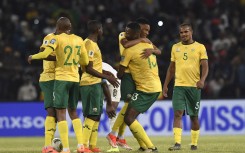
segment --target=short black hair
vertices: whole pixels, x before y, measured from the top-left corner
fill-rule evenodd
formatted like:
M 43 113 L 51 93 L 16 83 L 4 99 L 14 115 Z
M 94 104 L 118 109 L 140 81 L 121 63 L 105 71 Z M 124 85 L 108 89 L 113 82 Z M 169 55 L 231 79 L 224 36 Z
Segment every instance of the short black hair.
M 149 26 L 149 20 L 145 19 L 147 18 L 139 17 L 141 18 L 136 19 L 136 22 L 139 24 L 148 24 Z
M 129 22 L 131 23 L 127 24 L 126 28 L 127 27 L 131 29 L 135 32 L 140 32 L 141 30 L 141 29 L 140 25 L 136 22 Z
M 95 33 L 99 27 L 100 28 L 102 26 L 101 22 L 100 22 L 96 20 L 90 20 L 89 22 L 88 20 L 87 27 L 88 31 L 91 35 L 91 33 Z
M 179 28 L 180 27 L 188 26 L 189 27 L 193 30 L 193 27 L 191 23 L 185 22 L 181 24 L 180 24 Z

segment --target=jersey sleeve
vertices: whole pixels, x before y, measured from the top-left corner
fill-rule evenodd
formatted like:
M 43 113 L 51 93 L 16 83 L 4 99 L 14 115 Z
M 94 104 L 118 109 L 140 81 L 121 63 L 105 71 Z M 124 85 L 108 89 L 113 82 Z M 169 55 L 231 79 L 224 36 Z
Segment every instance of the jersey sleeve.
M 173 46 L 171 52 L 171 62 L 175 62 L 176 59 L 175 56 L 174 52 L 175 48 L 174 50 L 175 46 Z
M 48 45 L 49 41 L 48 36 L 45 36 L 44 40 L 43 38 L 43 42 L 41 46 L 40 47 L 40 48 L 44 48 Z
M 95 51 L 93 46 L 91 42 L 90 41 L 86 41 L 85 43 L 85 47 L 87 52 L 89 61 L 94 61 L 94 55 Z
M 87 53 L 87 49 L 86 49 L 84 41 L 82 41 L 81 50 L 79 64 L 82 65 L 88 65 L 89 61 L 88 54 Z
M 208 59 L 208 58 L 205 46 L 203 45 L 201 45 L 200 50 L 200 59 Z
M 58 41 L 56 36 L 53 37 L 49 39 L 51 40 L 49 41 L 47 46 L 52 48 L 54 51 L 56 49 L 58 45 Z
M 132 54 L 131 50 L 127 49 L 125 49 L 121 57 L 120 65 L 125 66 L 123 67 L 128 67 L 129 63 L 132 58 L 133 54 Z

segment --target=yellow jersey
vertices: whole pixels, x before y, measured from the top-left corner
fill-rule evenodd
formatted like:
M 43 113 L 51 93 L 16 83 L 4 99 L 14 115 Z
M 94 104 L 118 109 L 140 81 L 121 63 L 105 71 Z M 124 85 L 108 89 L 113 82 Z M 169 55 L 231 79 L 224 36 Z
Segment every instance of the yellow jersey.
M 125 49 L 121 43 L 121 40 L 127 37 L 125 37 L 125 32 L 121 32 L 118 37 L 119 41 L 119 49 L 121 57 L 123 53 L 123 52 Z
M 85 42 L 85 45 L 87 52 L 89 60 L 93 62 L 93 69 L 101 73 L 102 73 L 102 57 L 101 52 L 99 48 L 97 43 L 87 38 L 84 42 Z M 100 83 L 102 80 L 102 79 L 89 74 L 85 72 L 84 72 L 81 77 L 80 85 L 82 86 L 96 84 L 96 83 Z
M 146 43 L 138 43 L 138 44 L 124 50 L 120 64 L 121 65 L 125 67 L 129 67 L 131 73 L 134 81 L 135 81 L 136 87 L 137 90 L 142 91 L 148 93 L 160 92 L 162 91 L 162 87 L 160 79 L 158 72 L 158 67 L 156 59 L 156 56 L 152 54 L 146 59 L 142 59 L 140 54 L 142 53 L 144 49 L 148 48 L 152 48 L 153 50 L 153 45 Z
M 200 61 L 204 59 L 208 59 L 205 46 L 204 45 L 197 42 L 188 45 L 184 45 L 180 42 L 178 43 L 173 45 L 171 53 L 171 61 L 176 63 L 175 64 L 175 86 L 181 86 L 196 87 L 196 83 L 200 80 Z
M 68 81 L 75 82 L 79 82 L 78 64 L 83 65 L 87 65 L 88 63 L 88 59 L 87 52 L 84 45 L 83 39 L 77 35 L 71 34 L 61 33 L 63 34 L 56 35 L 51 39 L 48 45 L 48 47 L 49 47 L 53 48 L 56 54 L 56 61 L 55 76 L 55 80 Z
M 42 82 L 53 80 L 55 79 L 55 61 L 49 61 L 43 60 L 43 71 L 40 75 L 39 81 Z M 53 33 L 52 33 L 48 34 L 48 35 L 44 37 L 42 45 L 41 44 L 40 48 L 44 48 L 48 45 L 49 41 L 56 35 Z M 54 54 L 53 52 L 52 54 Z
M 119 47 L 121 58 L 125 49 L 121 43 L 121 40 L 127 37 L 125 37 L 125 32 L 121 32 L 119 35 Z M 128 67 L 125 69 L 125 73 L 130 73 L 130 71 Z

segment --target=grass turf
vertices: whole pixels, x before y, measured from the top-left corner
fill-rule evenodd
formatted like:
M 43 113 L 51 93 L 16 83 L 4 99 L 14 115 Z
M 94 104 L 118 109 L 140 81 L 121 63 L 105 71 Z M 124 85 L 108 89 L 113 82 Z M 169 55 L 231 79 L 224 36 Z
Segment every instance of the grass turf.
M 190 151 L 190 136 L 183 136 L 182 141 L 182 149 L 177 153 L 186 153 L 190 152 L 203 153 L 245 153 L 245 135 L 240 135 L 238 136 L 200 136 L 198 144 L 198 150 L 194 151 Z M 7 137 L 0 137 L 0 153 L 41 153 L 41 150 L 44 143 L 44 137 L 15 137 L 11 138 Z M 150 136 L 152 141 L 157 147 L 160 153 L 171 152 L 167 150 L 173 143 L 173 137 L 167 136 L 156 137 Z M 110 148 L 107 141 L 105 137 L 98 137 L 98 147 L 104 152 Z M 133 149 L 132 153 L 136 153 L 139 147 L 136 141 L 133 137 L 126 137 L 127 142 Z M 76 147 L 76 139 L 71 137 L 69 141 L 70 143 L 71 153 L 73 153 Z M 127 153 L 129 152 L 123 149 L 120 149 L 120 153 Z

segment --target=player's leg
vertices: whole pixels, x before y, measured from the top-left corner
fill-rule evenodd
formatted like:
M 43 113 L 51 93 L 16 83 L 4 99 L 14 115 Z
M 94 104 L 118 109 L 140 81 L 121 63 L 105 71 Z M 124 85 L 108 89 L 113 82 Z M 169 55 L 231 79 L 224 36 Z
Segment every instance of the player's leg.
M 56 108 L 56 112 L 58 124 L 58 128 L 62 144 L 63 144 L 63 150 L 64 152 L 68 152 L 69 150 L 68 131 L 68 124 L 66 120 L 66 109 L 68 106 L 69 88 L 66 86 L 68 86 L 70 82 L 64 81 L 55 80 L 54 87 L 54 107 Z
M 185 102 L 185 89 L 182 88 L 184 87 L 174 87 L 173 98 L 172 105 L 174 110 L 174 114 L 173 129 L 175 143 L 174 146 L 170 147 L 168 150 L 172 151 L 175 150 L 179 150 L 181 149 L 181 145 L 182 129 L 182 118 L 184 111 L 186 107 Z
M 158 95 L 159 97 L 159 92 L 157 93 L 147 93 L 139 91 L 136 91 L 132 96 L 131 101 L 129 105 L 125 114 L 125 118 L 124 120 L 125 122 L 129 127 L 133 134 L 134 133 L 136 137 L 142 140 L 149 150 L 146 151 L 152 152 L 157 151 L 157 148 L 155 147 L 146 133 L 144 129 L 136 119 L 139 114 L 142 113 L 143 113 L 148 110 L 151 106 L 157 99 Z
M 95 122 L 92 128 L 92 131 L 89 142 L 89 147 L 92 152 L 101 152 L 101 150 L 97 147 L 98 131 L 99 124 L 101 115 L 103 112 L 103 104 L 104 96 L 101 84 L 96 84 L 93 90 L 93 94 L 94 92 L 97 96 L 97 98 L 93 100 L 92 106 L 94 107 L 92 108 L 97 108 L 97 111 L 93 111 L 93 112 L 89 114 L 93 116 L 88 116 L 88 118 L 89 118 L 95 121 Z
M 56 116 L 55 109 L 53 107 L 53 94 L 54 84 L 54 80 L 49 81 L 41 82 L 40 81 L 39 85 L 43 93 L 44 97 L 44 106 L 46 110 L 47 114 L 45 121 L 45 144 L 43 150 L 48 150 L 45 148 L 50 148 L 54 134 L 56 130 Z
M 103 110 L 103 94 L 101 84 L 95 84 L 93 85 L 86 86 L 82 86 L 80 87 L 81 99 L 82 97 L 83 111 L 85 117 L 86 117 L 84 121 L 83 130 L 84 135 L 83 139 L 83 143 L 86 148 L 89 147 L 93 150 L 98 150 L 98 148 L 96 148 L 97 142 L 98 132 L 98 128 L 101 114 Z M 90 147 L 88 144 L 89 141 Z
M 85 149 L 83 145 L 83 138 L 82 123 L 80 118 L 78 117 L 77 112 L 77 108 L 79 93 L 79 83 L 75 83 L 75 81 L 71 86 L 69 91 L 68 110 L 69 115 L 72 121 L 72 123 L 75 134 L 77 141 L 77 148 L 78 152 L 85 151 Z
M 121 81 L 121 85 L 120 90 L 122 92 L 117 92 L 118 94 L 120 93 L 121 95 L 121 100 L 125 101 L 125 103 L 123 107 L 118 114 L 115 122 L 112 128 L 112 130 L 107 136 L 107 138 L 109 142 L 112 146 L 117 147 L 117 144 L 122 147 L 130 150 L 132 148 L 128 146 L 125 139 L 124 138 L 124 133 L 126 128 L 126 124 L 124 122 L 124 115 L 128 106 L 128 102 L 130 99 L 132 94 L 135 90 L 136 89 L 135 84 L 130 73 L 125 73 Z M 118 138 L 118 139 L 116 139 L 116 134 Z M 117 134 L 118 131 L 118 136 Z M 119 140 L 117 141 L 115 140 Z
M 200 133 L 200 127 L 198 117 L 199 110 L 200 108 L 200 104 L 201 90 L 194 87 L 189 87 L 185 90 L 187 90 L 186 96 L 187 100 L 187 111 L 190 116 L 191 122 L 191 150 L 196 150 L 197 148 L 197 144 Z

